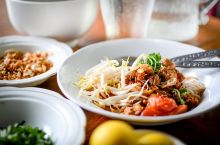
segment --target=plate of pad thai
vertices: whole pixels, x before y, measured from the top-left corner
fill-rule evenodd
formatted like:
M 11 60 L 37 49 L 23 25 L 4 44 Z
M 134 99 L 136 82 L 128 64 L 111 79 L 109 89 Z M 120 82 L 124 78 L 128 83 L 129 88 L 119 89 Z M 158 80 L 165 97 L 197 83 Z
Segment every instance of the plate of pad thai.
M 75 53 L 64 62 L 58 74 L 58 83 L 60 88 L 66 97 L 79 105 L 86 110 L 93 112 L 112 118 L 124 120 L 135 124 L 146 125 L 156 125 L 169 123 L 188 118 L 201 114 L 217 106 L 220 101 L 216 89 L 220 75 L 218 74 L 219 68 L 206 69 L 192 68 L 178 68 L 170 58 L 194 52 L 199 52 L 203 50 L 193 46 L 171 41 L 151 39 L 123 39 L 121 40 L 115 40 L 94 44 L 81 49 Z M 131 61 L 131 57 L 137 59 Z M 212 58 L 214 60 L 219 58 Z M 124 56 L 128 56 L 126 59 Z

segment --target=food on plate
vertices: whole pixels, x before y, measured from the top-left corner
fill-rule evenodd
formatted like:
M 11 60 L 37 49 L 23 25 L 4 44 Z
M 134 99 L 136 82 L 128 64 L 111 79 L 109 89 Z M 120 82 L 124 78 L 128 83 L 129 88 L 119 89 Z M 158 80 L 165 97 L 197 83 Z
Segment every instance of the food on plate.
M 17 123 L 10 125 L 3 129 L 0 129 L 0 144 L 3 145 L 52 145 L 54 144 L 50 137 L 48 137 L 44 131 L 36 127 L 33 127 L 29 125 L 24 125 L 24 122 L 20 122 L 22 123 Z
M 52 62 L 48 60 L 48 52 L 39 52 L 41 51 L 35 52 L 22 52 L 12 49 L 5 51 L 3 56 L 1 57 L 0 58 L 0 80 L 15 80 L 29 78 L 43 73 L 47 71 L 53 66 Z
M 112 120 L 104 122 L 100 125 L 92 132 L 89 142 L 90 145 L 135 145 L 135 141 L 133 137 L 133 127 L 128 124 L 125 122 L 117 120 Z
M 160 116 L 181 114 L 190 110 L 198 106 L 202 99 L 202 96 L 206 86 L 197 79 L 192 77 L 186 77 L 176 68 L 174 63 L 169 58 L 162 58 L 160 54 L 152 53 L 148 55 L 142 54 L 135 60 L 131 66 L 128 66 L 129 60 L 122 60 L 121 66 L 117 60 L 111 60 L 107 59 L 102 61 L 98 64 L 87 71 L 80 79 L 77 85 L 81 88 L 77 97 L 86 97 L 97 106 L 106 110 L 129 115 L 144 116 Z
M 173 141 L 171 140 L 169 136 L 164 133 L 158 131 L 148 130 L 137 130 L 133 129 L 133 127 L 127 123 L 123 121 L 115 120 L 111 120 L 103 123 L 98 126 L 92 133 L 90 137 L 89 144 L 90 145 L 174 145 Z

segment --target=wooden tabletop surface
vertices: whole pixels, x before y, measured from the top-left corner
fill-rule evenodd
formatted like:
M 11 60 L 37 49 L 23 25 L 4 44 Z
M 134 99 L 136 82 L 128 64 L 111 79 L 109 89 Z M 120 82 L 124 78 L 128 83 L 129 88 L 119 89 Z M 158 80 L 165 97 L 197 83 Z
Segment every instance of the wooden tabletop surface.
M 183 141 L 187 144 L 192 145 L 220 145 L 219 133 L 220 131 L 220 107 L 218 107 L 213 110 L 200 116 L 189 119 L 184 120 L 174 123 L 166 125 L 156 126 L 145 126 L 147 127 L 139 126 L 134 126 L 134 128 L 154 129 L 167 132 L 177 137 Z M 212 17 L 207 25 L 203 26 L 200 26 L 199 32 L 197 36 L 191 40 L 183 43 L 191 44 L 202 48 L 206 50 L 220 48 L 220 19 Z M 81 38 L 78 47 L 73 49 L 78 49 L 89 44 L 105 40 L 105 36 L 103 23 L 99 13 L 96 21 L 89 31 Z M 0 0 L 0 36 L 15 35 L 19 35 L 13 28 L 8 20 L 5 3 L 5 0 Z M 89 143 L 88 142 L 89 138 L 93 130 L 100 124 L 110 119 L 100 115 L 84 110 L 87 118 L 86 134 L 86 138 L 85 145 Z M 62 94 L 57 84 L 56 77 L 57 76 L 53 76 L 47 81 L 38 87 L 49 89 L 57 92 Z

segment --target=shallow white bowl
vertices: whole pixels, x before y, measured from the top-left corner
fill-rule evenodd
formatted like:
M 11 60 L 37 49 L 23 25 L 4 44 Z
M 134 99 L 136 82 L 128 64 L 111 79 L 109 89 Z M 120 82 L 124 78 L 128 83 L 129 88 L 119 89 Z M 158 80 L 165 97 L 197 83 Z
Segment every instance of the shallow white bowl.
M 36 76 L 30 78 L 17 80 L 0 80 L 0 86 L 17 86 L 22 87 L 31 86 L 35 86 L 40 84 L 47 80 L 50 76 L 54 75 L 57 71 L 66 58 L 68 58 L 73 52 L 71 48 L 67 45 L 58 41 L 46 38 L 35 37 L 27 36 L 9 36 L 5 37 L 1 37 L 0 40 L 0 57 L 2 57 L 3 56 L 5 51 L 9 49 L 14 49 L 22 52 L 26 52 L 45 51 L 51 53 L 48 57 L 49 60 L 53 63 L 53 67 L 51 68 L 46 72 Z
M 77 106 L 57 93 L 49 90 L 31 87 L 27 88 L 4 87 L 0 87 L 0 117 L 1 115 L 0 124 L 1 127 L 5 127 L 11 124 L 18 123 L 25 121 L 25 124 L 28 124 L 34 127 L 38 127 L 44 130 L 47 134 L 51 136 L 52 139 L 55 143 L 55 145 L 79 145 L 83 143 L 85 138 L 85 131 L 86 119 L 84 114 L 82 110 Z
M 71 40 L 78 38 L 88 31 L 88 30 L 94 22 L 97 16 L 98 8 L 98 0 L 7 0 L 6 2 L 8 14 L 10 21 L 14 27 L 19 33 L 32 35 L 37 36 L 43 36 L 61 38 L 66 41 Z
M 99 43 L 91 45 L 79 50 L 66 60 L 63 64 L 61 68 L 58 72 L 57 80 L 60 88 L 67 98 L 78 104 L 87 110 L 112 118 L 118 119 L 125 120 L 131 123 L 143 125 L 156 125 L 169 123 L 188 118 L 193 117 L 210 110 L 217 106 L 220 102 L 220 98 L 218 90 L 218 86 L 220 85 L 220 77 L 219 68 L 207 69 L 180 69 L 184 74 L 197 77 L 205 84 L 206 88 L 202 101 L 197 107 L 192 110 L 182 114 L 177 115 L 165 116 L 152 117 L 148 116 L 134 116 L 124 115 L 106 111 L 96 106 L 92 103 L 88 101 L 88 98 L 84 97 L 77 97 L 79 89 L 73 86 L 74 82 L 79 82 L 79 76 L 84 74 L 88 69 L 97 64 L 103 59 L 107 57 L 110 59 L 113 58 L 118 58 L 122 56 L 132 56 L 136 57 L 143 53 L 149 53 L 156 52 L 156 53 L 160 52 L 162 56 L 170 58 L 172 57 L 190 53 L 202 51 L 202 49 L 192 46 L 172 41 L 149 39 L 125 39 L 123 40 L 116 40 L 104 42 Z

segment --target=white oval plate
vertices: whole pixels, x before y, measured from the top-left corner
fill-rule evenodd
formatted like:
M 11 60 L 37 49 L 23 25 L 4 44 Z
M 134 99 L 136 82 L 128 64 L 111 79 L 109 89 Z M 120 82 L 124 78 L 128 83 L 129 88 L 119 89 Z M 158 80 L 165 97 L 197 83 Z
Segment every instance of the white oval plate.
M 55 145 L 82 145 L 85 139 L 85 134 L 86 118 L 81 108 L 80 108 L 70 101 L 64 98 L 59 94 L 55 92 L 49 90 L 38 88 L 30 87 L 26 88 L 4 87 L 0 87 L 0 117 L 1 115 L 0 124 L 1 127 L 5 127 L 11 124 L 18 123 L 24 121 L 28 124 L 34 127 L 38 127 L 44 130 L 47 134 L 51 136 L 52 139 L 55 143 Z
M 67 45 L 65 44 L 52 39 L 46 38 L 27 36 L 8 36 L 4 37 L 0 37 L 0 57 L 2 57 L 6 49 L 14 49 L 23 52 L 27 52 L 44 51 L 48 52 L 50 54 L 48 58 L 53 64 L 53 67 L 51 68 L 46 72 L 36 76 L 30 78 L 17 80 L 0 80 L 0 86 L 18 86 L 20 87 L 35 86 L 40 84 L 47 80 L 50 76 L 54 75 L 57 71 L 66 58 L 68 58 L 73 52 L 71 48 Z
M 197 107 L 192 110 L 182 114 L 169 116 L 159 116 L 155 117 L 145 116 L 132 116 L 119 114 L 107 111 L 100 108 L 96 106 L 92 103 L 88 101 L 88 98 L 84 97 L 77 97 L 79 89 L 73 86 L 74 83 L 79 81 L 79 76 L 84 74 L 88 69 L 97 64 L 103 59 L 107 57 L 110 59 L 113 58 L 118 58 L 122 56 L 132 56 L 136 57 L 143 53 L 147 54 L 152 52 L 161 53 L 162 56 L 170 58 L 172 57 L 190 53 L 202 51 L 200 48 L 193 46 L 172 41 L 151 39 L 123 39 L 121 40 L 116 40 L 104 42 L 99 43 L 91 45 L 79 50 L 66 60 L 63 64 L 61 68 L 58 72 L 57 80 L 60 88 L 65 95 L 65 96 L 85 109 L 108 117 L 118 119 L 125 120 L 129 122 L 134 124 L 147 125 L 156 125 L 165 124 L 188 118 L 193 117 L 210 110 L 217 106 L 220 102 L 220 96 L 218 90 L 220 79 L 220 68 L 204 69 L 180 69 L 184 74 L 197 77 L 205 84 L 206 88 L 202 101 Z M 218 58 L 214 58 L 218 60 Z

